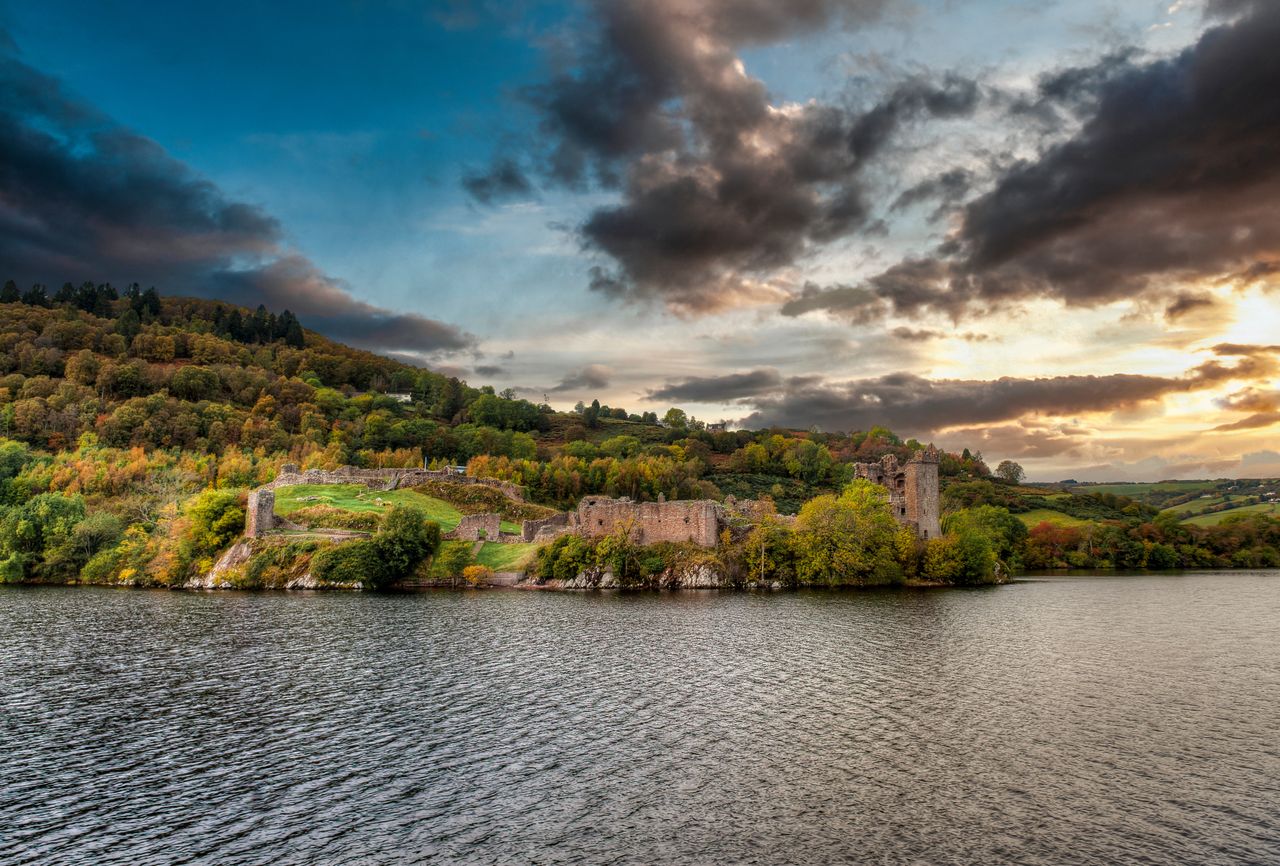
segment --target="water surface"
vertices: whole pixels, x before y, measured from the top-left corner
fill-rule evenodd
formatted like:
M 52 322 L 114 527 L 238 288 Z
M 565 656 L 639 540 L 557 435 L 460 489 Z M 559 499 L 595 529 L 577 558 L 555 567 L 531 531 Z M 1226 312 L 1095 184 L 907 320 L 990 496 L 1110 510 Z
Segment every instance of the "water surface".
M 986 590 L 866 593 L 588 595 L 501 591 L 405 595 L 163 592 L 73 588 L 0 588 L 0 863 L 848 863 L 1280 863 L 1280 572 L 1237 572 L 1114 578 L 1056 578 Z

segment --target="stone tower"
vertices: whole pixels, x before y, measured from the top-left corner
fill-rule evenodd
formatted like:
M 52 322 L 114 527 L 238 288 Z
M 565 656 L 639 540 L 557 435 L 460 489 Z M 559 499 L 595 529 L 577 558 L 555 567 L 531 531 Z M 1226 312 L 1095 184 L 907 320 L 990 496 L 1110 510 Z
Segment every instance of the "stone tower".
M 255 538 L 273 529 L 275 524 L 274 509 L 274 492 L 269 489 L 258 489 L 251 491 L 248 495 L 245 531 L 245 536 L 249 538 Z
M 912 455 L 903 468 L 905 479 L 903 497 L 906 510 L 906 522 L 914 523 L 923 539 L 941 537 L 940 517 L 939 454 L 931 444 L 929 447 Z

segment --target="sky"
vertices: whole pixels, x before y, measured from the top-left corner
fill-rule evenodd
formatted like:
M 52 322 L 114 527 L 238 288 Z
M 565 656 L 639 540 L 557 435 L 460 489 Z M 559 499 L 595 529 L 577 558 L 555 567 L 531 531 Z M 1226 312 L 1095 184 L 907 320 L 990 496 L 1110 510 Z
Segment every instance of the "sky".
M 294 311 L 306 326 L 340 340 L 563 408 L 591 398 L 635 412 L 678 406 L 705 420 L 848 431 L 883 424 L 905 436 L 1021 462 L 1032 479 L 1127 480 L 1280 475 L 1280 3 L 1250 0 L 507 0 L 176 3 L 0 2 L 0 277 L 55 285 L 94 279 Z

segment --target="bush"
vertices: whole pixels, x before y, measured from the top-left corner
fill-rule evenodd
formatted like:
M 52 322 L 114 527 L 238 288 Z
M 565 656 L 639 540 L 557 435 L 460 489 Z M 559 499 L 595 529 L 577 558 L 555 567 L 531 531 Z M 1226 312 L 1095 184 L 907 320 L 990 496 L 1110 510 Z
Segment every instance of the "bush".
M 289 516 L 290 521 L 304 526 L 331 529 L 345 529 L 369 532 L 375 532 L 381 527 L 383 515 L 378 512 L 367 511 L 357 512 L 326 505 L 316 505 L 294 510 Z
M 312 573 L 319 580 L 332 583 L 358 580 L 367 587 L 378 589 L 389 587 L 409 576 L 424 559 L 434 553 L 440 545 L 440 532 L 438 524 L 426 520 L 420 510 L 406 506 L 395 506 L 386 514 L 380 531 L 370 540 L 349 542 L 318 552 L 312 560 Z
M 376 578 L 372 581 L 374 586 L 385 587 L 406 577 L 427 557 L 435 553 L 440 544 L 441 536 L 438 524 L 428 521 L 420 510 L 406 506 L 395 506 L 386 515 L 381 529 L 371 542 L 381 566 Z
M 355 581 L 380 586 L 384 576 L 383 569 L 372 541 L 355 541 L 339 544 L 316 553 L 312 560 L 312 575 L 318 580 L 324 583 L 341 583 Z
M 219 551 L 244 531 L 245 513 L 239 505 L 239 494 L 235 491 L 223 489 L 208 489 L 189 500 L 185 510 L 190 523 L 186 539 L 186 550 L 192 559 Z
M 492 569 L 487 566 L 478 564 L 469 565 L 462 569 L 462 576 L 470 586 L 476 586 L 492 578 L 494 573 Z

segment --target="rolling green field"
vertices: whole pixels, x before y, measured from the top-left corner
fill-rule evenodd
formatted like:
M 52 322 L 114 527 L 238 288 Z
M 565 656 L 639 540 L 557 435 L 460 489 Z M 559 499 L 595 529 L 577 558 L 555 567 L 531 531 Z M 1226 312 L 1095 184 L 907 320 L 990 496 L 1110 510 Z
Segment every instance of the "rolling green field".
M 1056 511 L 1048 509 L 1037 509 L 1014 515 L 1029 528 L 1046 521 L 1057 526 L 1079 526 L 1088 524 L 1090 521 L 1082 519 Z
M 276 488 L 275 512 L 285 518 L 298 509 L 315 505 L 323 505 L 355 512 L 378 512 L 396 505 L 408 505 L 423 511 L 429 519 L 438 523 L 443 532 L 449 532 L 457 526 L 462 516 L 458 509 L 444 501 L 410 490 L 376 491 L 359 484 L 306 484 Z M 503 521 L 500 528 L 504 532 L 519 533 L 521 527 L 509 521 Z
M 1255 514 L 1268 514 L 1274 516 L 1280 516 L 1280 507 L 1275 503 L 1263 503 L 1255 505 L 1245 506 L 1215 513 L 1199 515 L 1184 519 L 1182 523 L 1199 526 L 1213 526 L 1234 515 Z
M 1141 501 L 1146 501 L 1150 493 L 1170 493 L 1183 494 L 1199 491 L 1210 492 L 1216 489 L 1219 482 L 1211 480 L 1188 480 L 1186 481 L 1168 481 L 1152 483 L 1123 483 L 1083 485 L 1073 489 L 1080 493 L 1108 493 L 1125 496 Z

